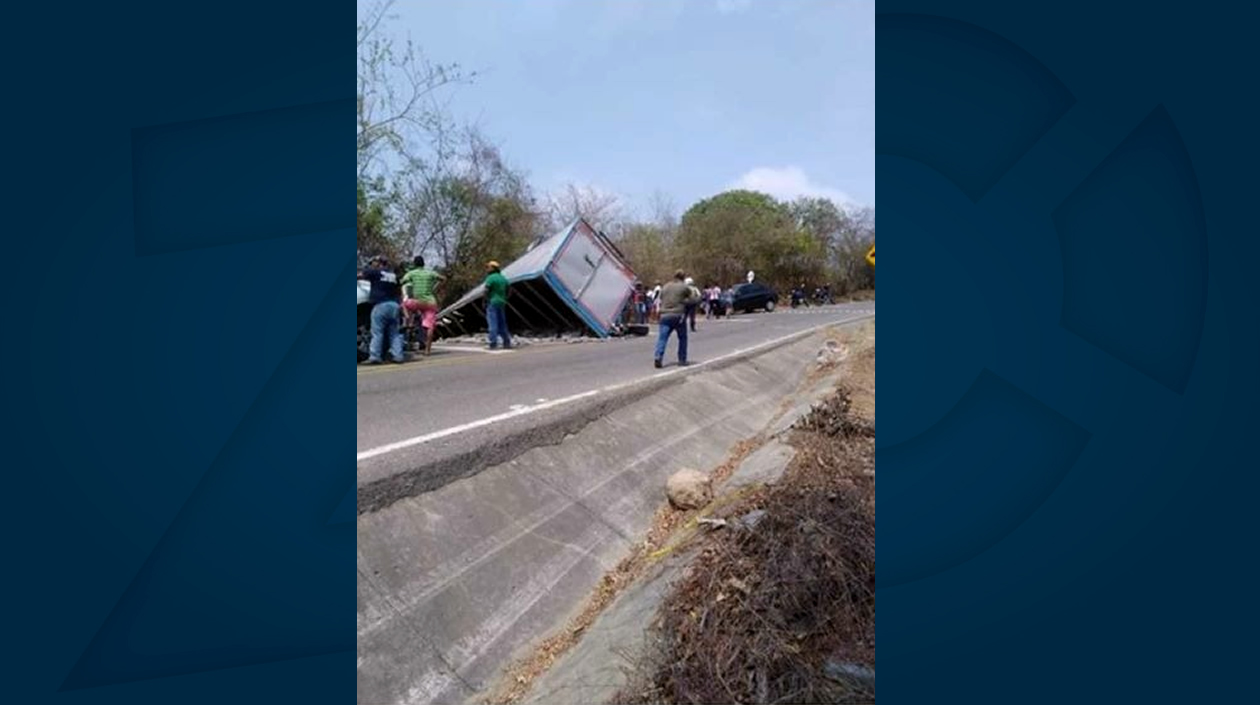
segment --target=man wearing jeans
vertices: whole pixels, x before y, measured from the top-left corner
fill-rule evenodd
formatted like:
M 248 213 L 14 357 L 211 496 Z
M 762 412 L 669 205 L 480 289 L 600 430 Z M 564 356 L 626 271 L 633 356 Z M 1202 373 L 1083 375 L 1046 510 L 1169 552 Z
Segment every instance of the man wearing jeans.
M 660 369 L 663 365 L 663 359 L 670 335 L 677 331 L 678 341 L 678 361 L 680 366 L 687 366 L 687 322 L 684 314 L 688 306 L 698 304 L 699 298 L 685 282 L 685 272 L 679 270 L 674 273 L 674 279 L 663 287 L 659 296 L 660 306 L 659 331 L 654 357 L 654 367 Z
M 491 261 L 486 264 L 489 273 L 484 282 L 487 304 L 486 308 L 487 322 L 489 330 L 489 346 L 491 350 L 497 349 L 500 338 L 504 349 L 511 349 L 511 341 L 507 326 L 506 309 L 509 283 L 506 277 L 501 273 L 499 262 Z
M 371 340 L 367 365 L 382 365 L 385 341 L 388 337 L 392 361 L 396 363 L 404 363 L 403 340 L 400 325 L 400 312 L 399 301 L 400 289 L 397 275 L 391 270 L 385 257 L 376 255 L 369 263 L 370 267 L 360 273 L 359 278 L 370 282 L 369 302 L 372 306 L 371 313 Z

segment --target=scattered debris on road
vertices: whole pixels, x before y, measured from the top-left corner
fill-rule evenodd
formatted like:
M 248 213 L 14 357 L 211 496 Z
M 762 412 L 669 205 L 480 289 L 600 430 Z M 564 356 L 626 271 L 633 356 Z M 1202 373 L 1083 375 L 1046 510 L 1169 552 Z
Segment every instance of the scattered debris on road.
M 602 339 L 575 333 L 546 336 L 513 333 L 512 341 L 513 347 L 528 347 L 534 345 L 541 345 L 565 343 L 602 342 Z M 488 345 L 488 334 L 475 334 L 444 338 L 442 342 L 449 345 Z

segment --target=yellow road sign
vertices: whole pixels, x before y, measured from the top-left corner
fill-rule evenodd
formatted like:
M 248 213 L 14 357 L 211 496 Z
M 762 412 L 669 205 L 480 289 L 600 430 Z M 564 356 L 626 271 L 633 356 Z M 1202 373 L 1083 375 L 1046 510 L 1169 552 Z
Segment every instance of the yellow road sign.
M 873 268 L 875 265 L 875 247 L 872 243 L 872 245 L 866 256 L 866 260 Z

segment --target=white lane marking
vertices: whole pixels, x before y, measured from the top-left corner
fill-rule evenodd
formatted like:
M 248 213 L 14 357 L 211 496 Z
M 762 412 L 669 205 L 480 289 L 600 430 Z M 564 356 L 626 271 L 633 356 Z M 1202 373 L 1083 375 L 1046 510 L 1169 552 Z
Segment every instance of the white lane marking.
M 491 350 L 483 347 L 473 346 L 446 345 L 439 348 L 453 351 L 468 352 L 487 354 L 502 354 L 514 352 L 514 349 L 502 350 Z
M 731 358 L 755 352 L 784 343 L 793 339 L 807 337 L 817 331 L 830 326 L 846 323 L 855 319 L 844 319 L 815 325 L 798 332 L 782 336 L 760 344 L 725 354 L 715 358 L 692 364 L 686 367 L 677 367 L 654 374 L 652 378 L 656 379 L 693 370 L 722 362 Z M 632 381 L 604 387 L 600 391 L 607 392 L 614 391 L 634 384 L 642 380 L 632 380 Z
M 830 321 L 812 326 L 806 329 L 774 339 L 684 367 L 677 367 L 656 373 L 648 378 L 641 378 L 572 395 L 551 401 L 527 406 L 521 405 L 514 406 L 511 411 L 471 422 L 381 446 L 358 453 L 357 460 L 361 461 L 402 449 L 422 444 L 513 418 L 552 408 L 600 394 L 614 391 L 637 384 L 647 379 L 658 379 L 685 372 L 690 372 L 740 356 L 778 345 L 797 338 L 804 338 L 826 327 L 852 322 L 865 316 L 859 315 L 854 317 Z
M 592 390 L 541 404 L 529 406 L 464 424 L 389 444 L 358 453 L 356 460 L 360 461 L 405 448 L 429 442 L 508 419 L 543 410 L 595 395 L 599 390 Z

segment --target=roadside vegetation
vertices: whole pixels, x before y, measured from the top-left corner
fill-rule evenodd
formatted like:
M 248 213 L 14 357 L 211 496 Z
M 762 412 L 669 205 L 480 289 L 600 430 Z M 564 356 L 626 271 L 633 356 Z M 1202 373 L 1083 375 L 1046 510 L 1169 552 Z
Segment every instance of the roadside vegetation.
M 875 701 L 875 596 L 874 349 L 859 354 L 845 386 L 798 423 L 791 441 L 798 451 L 782 478 L 723 510 L 723 517 L 760 517 L 750 530 L 718 530 L 701 536 L 695 561 L 666 598 L 652 627 L 652 649 L 638 661 L 638 670 L 614 701 L 623 705 L 667 703 L 869 703 Z

